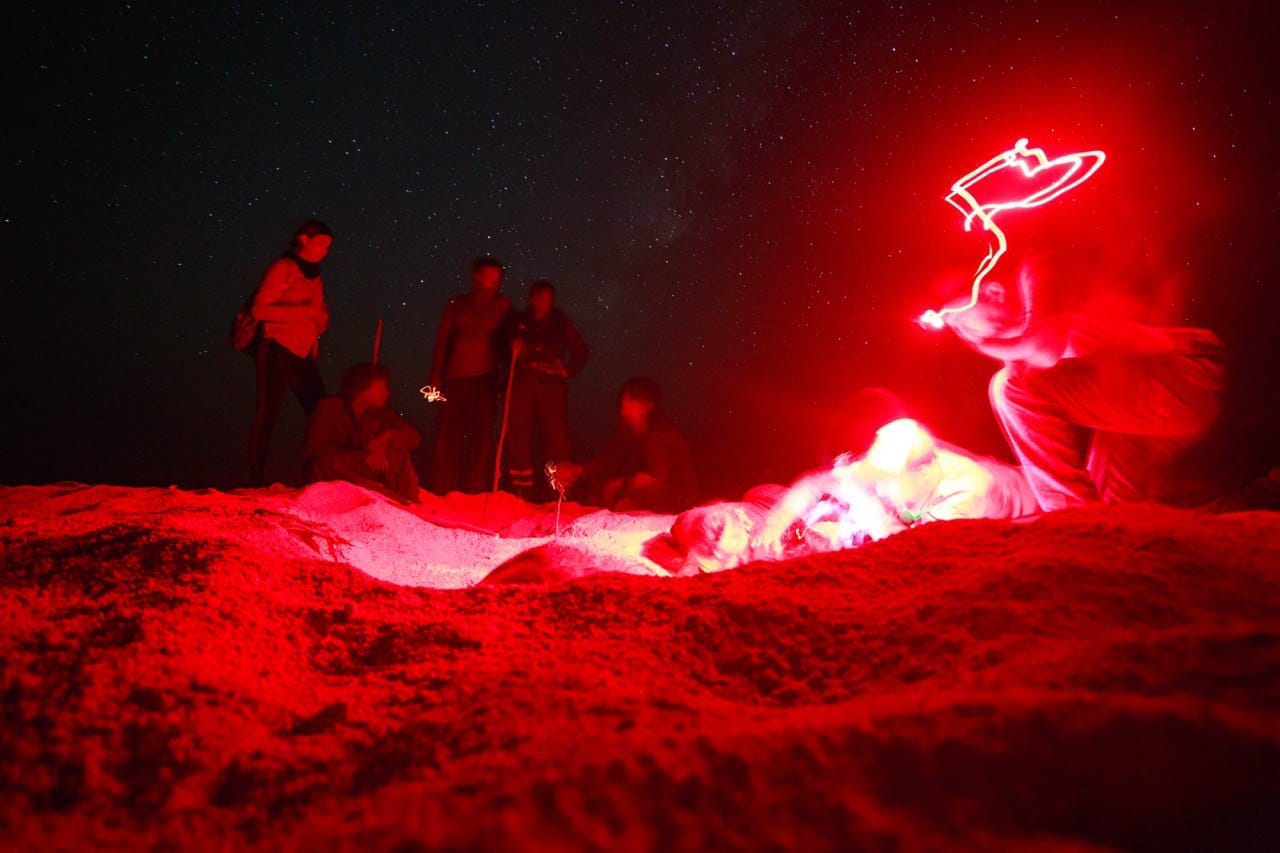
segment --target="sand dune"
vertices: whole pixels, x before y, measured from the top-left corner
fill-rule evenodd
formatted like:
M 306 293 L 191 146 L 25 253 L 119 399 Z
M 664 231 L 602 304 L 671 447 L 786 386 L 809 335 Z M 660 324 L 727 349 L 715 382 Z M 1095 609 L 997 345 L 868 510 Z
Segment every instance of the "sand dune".
M 342 486 L 229 494 L 65 485 L 0 489 L 0 714 L 0 820 L 11 842 L 27 848 L 122 844 L 402 849 L 445 846 L 800 847 L 991 845 L 1259 848 L 1280 838 L 1280 517 L 1273 513 L 1214 514 L 1149 507 L 1084 509 L 1018 525 L 1000 522 L 937 523 L 849 552 L 687 579 L 654 577 L 638 550 L 671 519 L 567 508 L 558 540 L 553 515 L 505 498 L 436 500 L 413 513 Z M 543 587 L 473 587 L 494 565 L 547 543 L 587 577 Z

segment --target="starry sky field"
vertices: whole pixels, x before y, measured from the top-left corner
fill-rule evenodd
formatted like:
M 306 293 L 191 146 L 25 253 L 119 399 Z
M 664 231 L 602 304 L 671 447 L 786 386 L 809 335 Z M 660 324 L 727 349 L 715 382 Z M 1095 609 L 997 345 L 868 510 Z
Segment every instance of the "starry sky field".
M 1214 327 L 1232 348 L 1234 376 L 1221 465 L 1243 474 L 1275 464 L 1277 264 L 1277 12 L 1267 4 L 1051 3 L 425 4 L 119 4 L 111 11 L 42 3 L 11 14 L 0 216 L 5 300 L 0 336 L 11 398 L 0 483 L 78 480 L 230 487 L 243 483 L 254 388 L 251 362 L 225 344 L 230 319 L 299 220 L 319 216 L 337 232 L 323 273 L 334 322 L 322 342 L 322 368 L 332 389 L 343 367 L 368 358 L 378 317 L 400 407 L 426 430 L 433 414 L 414 392 L 426 379 L 435 324 L 447 297 L 463 289 L 470 258 L 491 253 L 509 265 L 507 289 L 519 302 L 529 280 L 551 278 L 595 353 L 571 391 L 577 446 L 589 453 L 609 427 L 615 388 L 631 374 L 652 374 L 666 387 L 672 416 L 690 435 L 709 483 L 724 490 L 792 475 L 812 461 L 824 421 L 859 386 L 891 387 L 943 436 L 987 453 L 1008 454 L 986 404 L 986 380 L 996 367 L 945 334 L 922 331 L 911 319 L 961 289 L 986 248 L 942 199 L 956 178 L 1024 136 L 1051 155 L 1100 147 L 1109 158 L 1095 179 L 1052 206 L 1010 222 L 1006 274 L 1032 252 L 1047 254 L 1067 287 L 1124 295 L 1153 320 Z M 303 420 L 287 400 L 270 472 L 284 477 Z

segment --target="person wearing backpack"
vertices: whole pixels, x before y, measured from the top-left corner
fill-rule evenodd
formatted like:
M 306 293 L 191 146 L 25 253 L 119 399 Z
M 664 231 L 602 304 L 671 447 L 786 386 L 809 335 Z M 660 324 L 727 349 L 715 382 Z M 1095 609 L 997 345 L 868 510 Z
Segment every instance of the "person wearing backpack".
M 292 237 L 290 250 L 269 266 L 251 301 L 247 318 L 238 318 L 234 335 L 241 335 L 243 325 L 256 324 L 256 330 L 250 333 L 248 345 L 238 347 L 255 355 L 257 398 L 250 439 L 250 486 L 265 486 L 265 465 L 273 430 L 279 415 L 286 389 L 292 389 L 307 416 L 325 395 L 324 383 L 318 368 L 318 338 L 328 327 L 330 317 L 324 296 L 319 264 L 329 252 L 333 239 L 332 232 L 324 222 L 310 220 L 300 225 Z

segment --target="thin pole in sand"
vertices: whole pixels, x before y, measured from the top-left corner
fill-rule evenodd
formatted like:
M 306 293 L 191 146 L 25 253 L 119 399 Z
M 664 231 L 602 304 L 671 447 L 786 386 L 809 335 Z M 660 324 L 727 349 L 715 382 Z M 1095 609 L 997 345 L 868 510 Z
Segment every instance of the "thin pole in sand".
M 516 366 L 517 357 L 513 354 L 511 359 L 504 398 L 503 414 L 499 439 L 497 444 L 492 487 L 492 492 L 497 493 L 500 483 L 502 457 L 508 425 L 510 401 Z

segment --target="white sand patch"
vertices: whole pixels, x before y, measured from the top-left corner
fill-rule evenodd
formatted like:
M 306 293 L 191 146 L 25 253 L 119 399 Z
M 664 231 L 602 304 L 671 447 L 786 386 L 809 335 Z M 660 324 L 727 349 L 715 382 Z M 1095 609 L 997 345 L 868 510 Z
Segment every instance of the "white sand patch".
M 554 507 L 534 507 L 507 495 L 480 496 L 454 495 L 442 499 L 424 494 L 423 506 L 406 508 L 349 483 L 319 483 L 275 504 L 279 511 L 312 525 L 321 525 L 334 534 L 337 556 L 344 562 L 376 578 L 401 585 L 437 588 L 462 588 L 474 585 L 500 564 L 526 551 L 556 540 Z M 673 517 L 642 513 L 618 514 L 602 511 L 591 512 L 574 505 L 563 514 L 560 541 L 600 569 L 653 575 L 652 566 L 640 556 L 645 542 L 669 530 Z
M 467 588 L 484 578 L 490 571 L 518 554 L 552 542 L 579 568 L 654 574 L 654 567 L 640 556 L 645 542 L 669 529 L 674 517 L 641 513 L 617 514 L 567 503 L 562 509 L 560 536 L 557 540 L 555 506 L 532 506 L 508 494 L 434 496 L 423 492 L 422 503 L 409 508 L 346 482 L 315 484 L 299 491 L 282 487 L 230 492 L 65 484 L 7 489 L 1 509 L 16 530 L 39 528 L 42 535 L 80 536 L 128 520 L 176 532 L 195 541 L 242 543 L 265 557 L 330 560 L 351 566 L 375 578 L 395 584 L 442 589 Z

